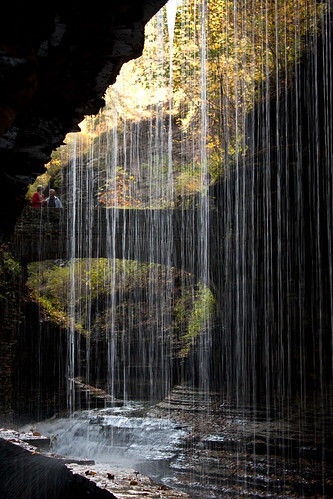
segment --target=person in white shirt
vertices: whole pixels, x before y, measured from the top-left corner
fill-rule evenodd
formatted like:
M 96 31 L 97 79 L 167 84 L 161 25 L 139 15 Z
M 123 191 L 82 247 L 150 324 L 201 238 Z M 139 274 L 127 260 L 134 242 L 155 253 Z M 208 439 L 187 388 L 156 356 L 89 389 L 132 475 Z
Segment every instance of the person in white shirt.
M 51 207 L 58 208 L 62 208 L 62 204 L 59 198 L 55 195 L 55 191 L 54 189 L 50 189 L 49 192 L 49 196 L 46 200 L 46 206 L 49 208 L 53 208 Z

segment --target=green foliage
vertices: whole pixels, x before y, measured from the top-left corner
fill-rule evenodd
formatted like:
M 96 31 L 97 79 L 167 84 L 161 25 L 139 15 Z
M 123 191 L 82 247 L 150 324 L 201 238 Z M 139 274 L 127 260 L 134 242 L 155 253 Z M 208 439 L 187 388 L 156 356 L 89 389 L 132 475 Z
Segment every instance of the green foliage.
M 20 264 L 15 260 L 8 251 L 1 251 L 0 256 L 0 300 L 6 300 L 11 297 L 15 295 L 17 285 L 17 281 L 19 277 L 21 270 Z
M 52 261 L 44 261 L 42 262 L 33 262 L 28 267 L 29 276 L 26 284 L 29 291 L 30 298 L 34 301 L 39 304 L 43 315 L 49 320 L 54 323 L 66 327 L 71 327 L 71 322 L 68 313 L 67 304 L 69 299 L 70 287 L 70 267 L 64 266 L 58 266 Z M 76 322 L 74 325 L 76 329 L 82 331 L 82 325 Z
M 185 170 L 178 175 L 176 179 L 176 191 L 178 195 L 185 196 L 191 196 L 201 190 L 201 172 L 199 168 L 196 169 L 190 168 Z
M 45 167 L 45 172 L 41 175 L 37 177 L 33 183 L 29 185 L 25 197 L 29 202 L 36 191 L 38 185 L 43 185 L 45 189 L 48 186 L 57 190 L 61 187 L 62 175 L 61 169 L 64 163 L 64 160 L 60 151 L 55 151 L 52 156 L 51 160 Z
M 184 134 L 184 139 L 193 143 L 194 163 L 200 161 L 195 144 L 201 141 L 200 111 L 202 104 L 206 105 L 208 120 L 206 141 L 208 166 L 212 179 L 216 181 L 236 155 L 245 153 L 243 143 L 245 117 L 257 100 L 284 90 L 290 81 L 305 48 L 312 35 L 319 30 L 321 17 L 328 4 L 306 0 L 273 0 L 259 1 L 207 0 L 207 10 L 204 17 L 205 26 L 202 31 L 201 4 L 194 0 L 190 0 L 180 6 L 176 22 L 173 64 L 174 102 L 178 121 Z M 207 103 L 202 103 L 202 76 L 200 72 L 204 61 L 205 67 L 205 77 L 207 96 Z M 204 30 L 205 34 L 204 40 L 202 34 Z
M 7 247 L 3 245 L 0 249 L 0 301 L 6 301 L 12 297 L 14 297 L 17 291 L 17 285 L 21 272 L 21 268 L 20 264 L 16 261 L 10 253 Z
M 198 283 L 197 289 L 194 296 L 185 291 L 181 297 L 177 300 L 176 307 L 176 315 L 178 323 L 183 325 L 183 330 L 180 336 L 181 348 L 181 355 L 186 355 L 200 334 L 207 332 L 214 313 L 215 303 L 215 299 L 209 288 Z
M 74 326 L 79 332 L 87 334 L 86 325 L 91 305 L 95 300 L 108 299 L 117 292 L 127 293 L 139 286 L 146 286 L 149 279 L 158 278 L 161 270 L 161 265 L 141 264 L 134 261 L 100 258 L 102 259 L 83 259 L 64 262 L 59 266 L 52 261 L 35 262 L 29 265 L 29 274 L 27 285 L 30 290 L 30 297 L 39 304 L 45 316 L 52 321 L 65 327 L 70 327 L 74 320 Z
M 214 299 L 211 291 L 200 283 L 195 286 L 190 275 L 156 264 L 144 264 L 134 261 L 100 258 L 102 259 L 86 259 L 63 262 L 59 265 L 54 262 L 35 262 L 29 266 L 29 277 L 27 283 L 31 298 L 38 303 L 44 316 L 49 320 L 64 327 L 74 327 L 77 332 L 87 335 L 98 330 L 106 331 L 113 322 L 118 324 L 118 331 L 128 330 L 129 335 L 134 327 L 154 328 L 159 319 L 155 314 L 164 315 L 162 322 L 166 334 L 172 336 L 175 343 L 179 345 L 180 355 L 186 355 L 200 333 L 205 334 L 211 320 L 214 308 Z M 169 294 L 165 303 L 160 310 L 161 298 L 167 289 Z

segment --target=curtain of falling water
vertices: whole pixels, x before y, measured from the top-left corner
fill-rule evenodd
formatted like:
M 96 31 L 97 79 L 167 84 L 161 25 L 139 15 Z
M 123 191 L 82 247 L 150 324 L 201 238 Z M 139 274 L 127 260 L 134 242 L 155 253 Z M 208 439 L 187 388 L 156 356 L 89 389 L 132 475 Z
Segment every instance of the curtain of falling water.
M 179 2 L 179 16 L 176 32 L 174 36 L 177 44 L 177 51 L 175 55 L 178 72 L 181 76 L 178 85 L 185 96 L 182 107 L 178 111 L 178 115 L 181 122 L 180 154 L 181 168 L 192 172 L 193 177 L 199 169 L 198 194 L 189 206 L 183 204 L 180 232 L 180 236 L 177 242 L 181 252 L 181 261 L 190 262 L 190 266 L 195 269 L 196 278 L 202 285 L 210 285 L 209 264 L 209 239 L 210 206 L 208 193 L 209 177 L 207 144 L 209 128 L 208 109 L 207 82 L 209 71 L 207 60 L 207 37 L 209 21 L 207 2 L 203 1 L 198 2 L 189 0 Z M 201 388 L 207 395 L 209 390 L 209 367 L 211 351 L 210 337 L 211 331 L 209 319 L 207 314 L 204 334 L 199 335 L 191 360 L 186 364 L 186 368 L 190 374 L 189 379 Z M 180 195 L 186 200 L 186 187 L 183 186 Z M 189 115 L 196 116 L 196 119 L 189 119 Z
M 167 117 L 163 99 L 154 101 L 151 105 L 152 111 L 149 121 L 133 116 L 129 119 L 119 115 L 117 104 L 117 85 L 111 96 L 106 96 L 106 112 L 111 119 L 100 118 L 104 132 L 100 149 L 96 145 L 96 141 L 91 143 L 88 155 L 83 160 L 84 139 L 79 137 L 74 141 L 72 166 L 68 179 L 68 208 L 71 214 L 68 224 L 71 235 L 68 251 L 70 259 L 92 256 L 93 236 L 100 220 L 106 227 L 106 239 L 97 243 L 105 248 L 95 248 L 94 255 L 101 253 L 109 259 L 105 271 L 105 279 L 112 277 L 108 295 L 105 299 L 104 308 L 109 311 L 107 326 L 100 336 L 105 338 L 106 344 L 101 341 L 107 355 L 96 348 L 92 359 L 90 349 L 90 336 L 83 338 L 75 332 L 75 325 L 82 313 L 80 302 L 82 290 L 77 287 L 79 267 L 73 265 L 69 297 L 72 325 L 69 331 L 68 351 L 69 405 L 70 410 L 80 405 L 75 399 L 73 379 L 80 376 L 81 350 L 85 344 L 84 363 L 84 380 L 89 384 L 91 368 L 95 380 L 106 375 L 107 381 L 103 386 L 110 395 L 126 399 L 129 395 L 140 397 L 147 392 L 153 398 L 169 390 L 171 371 L 170 363 L 173 352 L 172 338 L 164 337 L 170 329 L 171 317 L 166 311 L 171 310 L 173 290 L 173 278 L 170 266 L 173 241 L 172 214 L 167 210 L 161 215 L 159 210 L 149 209 L 156 207 L 156 200 L 172 200 L 173 192 L 172 165 L 172 124 L 170 112 L 169 128 L 165 127 Z M 143 246 L 149 246 L 150 256 L 146 262 L 163 262 L 165 266 L 164 281 L 168 284 L 161 290 L 158 281 L 150 279 L 147 295 L 153 298 L 148 302 L 150 320 L 156 324 L 149 337 L 143 321 L 137 326 L 139 312 L 128 310 L 120 330 L 116 318 L 121 301 L 126 294 L 122 287 L 128 277 L 126 259 L 139 260 Z M 120 189 L 116 194 L 120 198 L 114 200 L 113 207 L 100 217 L 102 207 L 96 205 L 96 191 L 116 178 L 120 167 L 126 172 L 134 173 L 140 182 L 140 169 L 145 162 L 152 175 L 148 189 L 155 197 L 147 203 L 148 216 L 142 217 L 135 209 L 122 218 L 121 237 L 117 231 L 121 201 L 128 194 Z M 164 18 L 165 12 L 156 15 L 157 62 L 164 70 L 160 73 L 163 78 L 167 59 L 164 46 L 167 41 Z M 96 163 L 105 163 L 105 176 L 100 187 L 100 179 L 92 177 Z M 159 171 L 163 171 L 165 162 L 168 166 L 167 183 L 157 182 Z M 126 74 L 119 77 L 118 87 L 125 95 L 132 91 L 122 88 L 126 83 Z M 133 292 L 137 297 L 136 311 L 141 306 L 142 297 L 139 289 Z M 87 286 L 86 309 L 90 307 L 89 282 L 88 276 Z M 172 70 L 170 71 L 169 90 L 169 102 L 171 107 Z M 91 326 L 91 318 L 85 309 L 87 331 Z M 156 80 L 152 83 L 158 92 L 163 82 Z M 134 248 L 128 246 L 128 233 L 132 235 Z M 123 272 L 118 272 L 120 259 L 123 259 Z M 148 269 L 152 277 L 155 271 Z M 106 366 L 97 367 L 105 361 Z M 89 276 L 89 262 L 86 269 Z
M 154 79 L 149 82 L 152 99 L 148 121 L 136 116 L 126 117 L 118 108 L 118 91 L 122 97 L 131 93 L 131 89 L 126 86 L 126 66 L 122 71 L 116 84 L 106 96 L 106 113 L 108 120 L 102 115 L 96 125 L 105 131 L 99 147 L 93 140 L 87 150 L 86 138 L 78 137 L 74 142 L 72 167 L 68 179 L 68 207 L 71 213 L 68 224 L 71 235 L 68 252 L 70 260 L 89 256 L 94 247 L 94 255 L 102 254 L 110 260 L 106 272 L 114 276 L 105 306 L 110 312 L 105 335 L 107 339 L 107 355 L 102 357 L 107 365 L 107 392 L 113 396 L 122 396 L 125 400 L 133 390 L 135 375 L 145 385 L 153 398 L 170 390 L 172 379 L 172 358 L 174 354 L 173 336 L 167 332 L 171 329 L 172 316 L 165 311 L 172 310 L 174 281 L 171 267 L 174 260 L 174 201 L 175 197 L 173 148 L 174 140 L 173 95 L 173 56 L 174 27 L 177 3 L 168 6 L 168 28 L 165 22 L 165 10 L 160 11 L 155 18 L 154 44 L 148 47 L 157 69 Z M 163 262 L 165 287 L 161 289 L 156 279 L 149 279 L 148 306 L 151 311 L 150 315 L 156 323 L 155 331 L 149 339 L 144 325 L 140 326 L 135 339 L 130 337 L 135 318 L 130 310 L 123 326 L 126 334 L 116 331 L 115 317 L 123 296 L 126 295 L 119 280 L 127 278 L 126 259 L 139 260 L 142 248 L 147 246 L 149 250 L 148 262 Z M 90 334 L 85 339 L 75 333 L 75 325 L 82 313 L 86 315 L 85 324 L 87 331 L 91 326 L 91 311 L 87 313 L 91 302 L 89 260 L 87 267 L 87 284 L 84 310 L 81 310 L 82 289 L 78 289 L 76 272 L 80 272 L 80 265 L 72 267 L 72 282 L 69 296 L 72 325 L 69 332 L 68 375 L 70 380 L 80 376 L 80 364 L 84 372 L 85 382 L 89 383 L 92 368 L 96 380 L 99 362 L 97 349 L 92 355 Z M 206 80 L 207 76 L 206 53 L 207 6 L 205 2 L 193 5 L 189 2 L 187 8 L 198 20 L 199 72 L 193 77 L 197 83 L 200 133 L 187 139 L 186 152 L 195 150 L 200 168 L 200 183 L 206 188 L 208 175 L 206 145 L 208 125 Z M 200 188 L 204 195 L 199 196 L 196 208 L 180 218 L 180 224 L 177 228 L 177 240 L 186 261 L 192 260 L 196 267 L 197 279 L 205 285 L 208 281 L 208 195 Z M 119 207 L 115 199 L 112 208 L 106 211 L 106 219 L 100 214 L 102 209 L 96 202 L 96 190 L 115 180 L 120 167 L 126 172 L 135 173 L 138 182 L 142 181 L 142 168 L 148 168 L 150 176 L 147 189 L 151 196 L 146 205 L 145 215 L 135 210 L 129 210 L 126 216 L 122 216 L 120 198 L 126 193 L 118 190 Z M 195 363 L 192 368 L 203 387 L 208 387 L 207 369 L 209 341 L 207 333 L 199 342 Z M 99 221 L 106 226 L 107 241 L 99 241 L 96 248 L 93 240 Z M 186 233 L 189 218 L 192 226 L 197 223 L 198 245 L 194 248 L 191 235 Z M 94 165 L 105 162 L 105 177 L 100 185 L 100 177 L 94 173 Z M 69 381 L 69 408 L 80 405 L 75 401 L 73 381 Z M 117 269 L 116 257 L 123 260 L 123 278 Z M 127 236 L 131 232 L 136 248 L 129 248 Z M 167 86 L 168 97 L 155 98 Z M 194 48 L 190 64 L 194 64 L 197 54 Z M 120 239 L 118 227 L 120 215 L 122 226 Z M 85 345 L 84 359 L 79 357 Z M 152 267 L 149 271 L 152 277 L 155 271 Z M 140 382 L 135 390 L 140 394 Z M 98 248 L 102 243 L 107 250 Z M 132 351 L 136 343 L 136 353 Z
M 199 24 L 200 28 L 199 35 L 199 66 L 200 98 L 200 130 L 199 139 L 200 161 L 202 193 L 199 200 L 198 231 L 199 235 L 198 239 L 199 249 L 198 263 L 200 281 L 203 283 L 209 283 L 208 269 L 209 261 L 208 244 L 209 228 L 209 208 L 208 185 L 208 157 L 207 153 L 208 133 L 208 107 L 207 84 L 208 75 L 207 52 L 207 42 L 208 14 L 207 1 L 203 0 L 198 4 Z M 209 388 L 209 365 L 211 353 L 210 346 L 210 327 L 208 326 L 206 334 L 201 336 L 201 341 L 198 347 L 200 352 L 199 357 L 199 364 L 197 368 L 199 372 L 199 382 L 204 392 L 208 394 Z
M 72 262 L 70 269 L 70 288 L 68 292 L 70 326 L 68 330 L 67 357 L 67 404 L 70 411 L 80 407 L 80 401 L 76 399 L 74 379 L 81 376 L 81 351 L 84 347 L 86 351 L 86 379 L 89 384 L 90 347 L 89 335 L 82 346 L 83 337 L 76 332 L 76 324 L 81 322 L 82 313 L 86 314 L 85 323 L 86 329 L 89 330 L 91 323 L 91 298 L 88 285 L 83 292 L 80 286 L 80 266 L 75 266 L 74 262 L 80 262 L 80 258 L 91 255 L 92 249 L 92 227 L 94 220 L 92 216 L 93 204 L 88 200 L 92 198 L 93 182 L 91 164 L 94 157 L 94 152 L 92 146 L 89 150 L 86 162 L 83 162 L 84 138 L 80 136 L 75 135 L 72 143 L 68 146 L 73 150 L 69 153 L 72 158 L 68 172 L 66 185 L 67 197 L 67 207 L 69 215 L 67 223 L 67 230 L 69 235 L 67 252 L 68 261 Z M 83 293 L 88 293 L 82 300 Z M 83 312 L 82 303 L 86 304 Z M 86 268 L 89 272 L 89 262 Z
M 76 358 L 77 344 L 75 334 L 75 323 L 76 313 L 75 306 L 76 298 L 75 287 L 76 277 L 73 271 L 71 274 L 69 300 L 69 311 L 71 323 L 68 330 L 67 357 L 67 401 L 68 409 L 72 412 L 75 408 L 75 394 L 74 383 Z M 76 257 L 76 245 L 77 245 L 83 242 L 76 239 L 76 226 L 78 213 L 77 208 L 78 204 L 77 193 L 78 179 L 77 172 L 77 159 L 79 156 L 77 152 L 77 142 L 75 138 L 74 142 L 73 153 L 73 158 L 71 173 L 68 182 L 68 189 L 70 193 L 70 203 L 69 208 L 72 215 L 68 220 L 68 229 L 70 234 L 68 251 L 69 259 Z
M 115 397 L 115 362 L 116 354 L 115 321 L 114 323 L 116 309 L 115 298 L 115 238 L 114 236 L 117 217 L 116 213 L 111 212 L 107 219 L 107 229 L 106 236 L 107 256 L 110 260 L 112 280 L 111 290 L 110 294 L 107 298 L 107 308 L 111 309 L 110 319 L 106 330 L 107 352 L 107 390 L 110 395 Z M 115 109 L 114 120 L 114 128 L 111 130 L 106 130 L 106 137 L 107 145 L 105 154 L 106 158 L 106 179 L 112 178 L 116 175 L 116 171 L 118 160 L 118 136 L 117 132 L 118 120 L 117 109 Z
M 186 15 L 179 22 L 193 44 L 186 46 L 179 67 L 189 96 L 179 114 L 185 123 L 188 109 L 192 106 L 199 120 L 181 129 L 179 146 L 173 139 L 174 123 L 171 111 L 174 100 L 170 94 L 152 102 L 147 120 L 124 117 L 116 106 L 116 95 L 128 95 L 132 91 L 122 89 L 130 75 L 125 72 L 107 98 L 107 113 L 112 116 L 98 142 L 92 142 L 83 160 L 83 138 L 75 139 L 73 164 L 68 181 L 71 193 L 68 199 L 70 232 L 69 258 L 92 255 L 94 230 L 105 223 L 102 207 L 96 203 L 96 191 L 117 176 L 118 166 L 129 172 L 136 171 L 138 181 L 143 181 L 142 168 L 150 172 L 148 190 L 150 194 L 145 210 L 119 210 L 123 192 L 118 191 L 114 207 L 106 211 L 107 239 L 98 241 L 96 253 L 108 257 L 104 280 L 110 279 L 109 293 L 102 305 L 110 311 L 105 329 L 94 333 L 105 350 L 91 349 L 91 339 L 75 334 L 75 321 L 82 313 L 86 314 L 86 330 L 90 329 L 92 319 L 78 299 L 84 294 L 77 284 L 77 267 L 73 266 L 70 294 L 72 325 L 69 331 L 68 352 L 69 406 L 72 410 L 80 405 L 75 396 L 73 379 L 83 371 L 88 384 L 106 376 L 105 388 L 110 394 L 124 399 L 145 396 L 160 398 L 172 388 L 172 337 L 168 338 L 174 282 L 171 268 L 175 243 L 180 249 L 182 262 L 190 262 L 202 282 L 213 282 L 218 299 L 218 322 L 213 331 L 201 336 L 186 368 L 200 386 L 207 392 L 211 383 L 238 404 L 234 413 L 241 422 L 243 402 L 249 402 L 250 415 L 255 423 L 260 402 L 266 403 L 268 416 L 273 415 L 273 406 L 285 414 L 296 412 L 299 424 L 298 442 L 300 449 L 307 438 L 302 433 L 308 421 L 308 395 L 315 393 L 320 403 L 320 411 L 333 413 L 329 385 L 332 380 L 333 275 L 332 250 L 332 65 L 331 12 L 315 2 L 235 2 L 225 3 L 219 31 L 221 39 L 219 64 L 212 70 L 209 58 L 214 54 L 208 43 L 215 2 L 183 2 L 181 9 Z M 220 128 L 219 144 L 223 166 L 223 174 L 216 186 L 209 186 L 213 197 L 197 196 L 195 206 L 188 210 L 183 207 L 179 227 L 175 230 L 171 198 L 175 195 L 173 168 L 178 146 L 183 166 L 199 157 L 201 184 L 206 183 L 211 159 L 206 145 L 217 120 Z M 148 332 L 145 320 L 137 321 L 137 311 L 124 308 L 121 327 L 116 320 L 119 307 L 127 297 L 128 259 L 140 259 L 146 247 L 150 250 L 147 262 L 164 262 L 164 288 L 157 280 L 149 279 L 148 302 L 144 304 L 139 288 L 133 290 L 137 307 L 148 307 L 148 317 L 157 325 Z M 165 53 L 166 31 L 162 11 L 156 18 L 155 45 L 149 49 L 159 68 L 171 65 L 172 51 Z M 248 458 L 244 461 L 232 445 L 232 474 L 245 477 L 241 487 L 245 492 Z M 291 432 L 280 418 L 276 424 L 283 457 L 288 457 Z M 268 472 L 272 462 L 271 427 L 267 426 L 264 457 Z M 166 81 L 162 70 L 151 80 L 152 94 L 156 96 Z M 90 311 L 91 293 L 89 270 L 94 263 L 88 261 L 86 306 Z M 318 418 L 311 427 L 316 437 L 326 438 Z M 105 179 L 95 175 L 94 164 L 105 162 Z M 323 34 L 317 39 L 310 27 L 320 22 Z M 166 84 L 170 92 L 175 74 L 170 67 Z M 196 230 L 195 246 L 187 231 L 189 222 Z M 219 106 L 211 105 L 217 81 Z M 189 19 L 199 20 L 195 30 L 191 31 Z M 134 249 L 128 245 L 128 233 L 133 234 Z M 165 198 L 169 201 L 168 209 L 161 211 Z M 153 278 L 155 270 L 149 265 L 148 272 Z
M 250 15 L 246 3 L 234 2 L 230 15 L 234 19 L 235 63 L 239 67 L 255 56 L 253 70 L 260 73 L 260 78 L 249 79 L 249 73 L 240 74 L 234 93 L 236 105 L 234 111 L 226 106 L 225 121 L 234 122 L 242 141 L 239 153 L 226 173 L 222 191 L 223 227 L 221 231 L 224 238 L 223 260 L 224 264 L 223 303 L 223 316 L 224 329 L 222 354 L 224 358 L 227 387 L 240 400 L 249 399 L 255 404 L 262 397 L 268 402 L 289 399 L 296 389 L 305 403 L 305 394 L 315 387 L 321 390 L 325 379 L 331 379 L 330 367 L 325 373 L 321 366 L 327 365 L 325 350 L 331 353 L 330 318 L 332 313 L 331 194 L 332 183 L 331 168 L 331 101 L 332 89 L 330 75 L 332 68 L 331 35 L 325 24 L 331 22 L 330 15 L 314 2 L 308 2 L 306 9 L 310 16 L 307 20 L 301 6 L 265 2 L 255 14 L 262 21 L 251 34 Z M 249 36 L 256 40 L 256 48 L 244 55 L 241 51 L 240 40 Z M 253 99 L 250 109 L 243 98 L 252 83 Z M 311 27 L 321 22 L 323 37 L 315 38 Z M 233 98 L 225 87 L 224 102 Z M 304 70 L 303 61 L 311 69 Z
M 332 188 L 331 165 L 332 55 L 330 33 L 324 24 L 331 22 L 329 14 L 317 9 L 324 27 L 320 45 L 315 45 L 308 33 L 306 57 L 314 70 L 308 74 L 302 74 L 299 48 L 303 45 L 304 23 L 316 24 L 316 2 L 309 2 L 307 8 L 313 13 L 310 22 L 294 4 L 290 10 L 287 3 L 255 2 L 252 7 L 237 1 L 225 5 L 225 23 L 220 22 L 222 32 L 219 117 L 221 125 L 220 137 L 224 171 L 215 205 L 217 224 L 210 233 L 211 213 L 208 195 L 199 197 L 195 211 L 183 212 L 178 244 L 184 261 L 198 260 L 198 278 L 204 282 L 214 281 L 219 297 L 219 327 L 214 332 L 214 358 L 210 359 L 210 337 L 206 334 L 200 345 L 193 370 L 206 388 L 208 362 L 215 362 L 209 373 L 217 377 L 220 388 L 240 401 L 247 399 L 255 405 L 262 395 L 269 405 L 272 394 L 290 398 L 294 385 L 304 394 L 312 374 L 321 387 L 328 372 L 323 372 L 322 361 L 331 351 L 332 282 L 331 232 L 332 224 L 331 195 Z M 174 159 L 173 122 L 170 110 L 173 98 L 168 96 L 169 110 L 158 98 L 150 105 L 154 111 L 145 122 L 118 116 L 113 92 L 106 106 L 113 119 L 106 134 L 106 180 L 114 178 L 121 159 L 123 167 L 131 171 L 136 168 L 138 181 L 143 162 L 151 174 L 148 190 L 151 194 L 150 209 L 157 206 L 156 199 L 172 198 L 174 193 L 172 170 Z M 131 376 L 136 371 L 149 386 L 150 394 L 154 395 L 156 387 L 152 365 L 160 364 L 160 381 L 165 394 L 172 383 L 168 360 L 172 355 L 172 344 L 152 336 L 146 350 L 144 325 L 138 331 L 138 365 L 133 369 L 129 336 L 115 334 L 113 322 L 117 305 L 113 291 L 108 307 L 112 310 L 108 327 L 108 391 L 114 395 L 121 385 L 126 399 Z M 200 83 L 200 134 L 181 133 L 181 158 L 199 153 L 202 183 L 206 182 L 208 175 L 207 137 L 210 132 L 212 111 L 207 104 L 211 89 L 207 89 L 208 79 L 214 79 L 207 61 L 207 36 L 212 2 L 182 2 L 181 9 L 200 21 L 195 37 L 200 49 L 197 74 L 188 70 L 198 53 L 195 44 L 191 56 L 189 47 L 180 65 L 184 77 Z M 135 258 L 126 243 L 125 234 L 130 230 L 136 237 L 138 259 L 143 246 L 149 246 L 150 262 L 164 262 L 168 268 L 171 264 L 175 236 L 171 210 L 151 209 L 145 220 L 145 237 L 140 240 L 143 228 L 139 212 L 132 209 L 123 222 L 122 258 Z M 80 197 L 80 181 L 87 191 L 98 179 L 83 180 L 80 173 L 73 173 L 72 220 L 73 238 L 77 219 L 88 226 L 92 223 L 90 195 L 83 202 Z M 156 282 L 150 281 L 149 296 L 159 296 L 159 308 L 150 299 L 149 306 L 163 337 L 168 319 L 162 312 L 170 308 L 173 282 L 170 274 L 169 286 L 158 290 Z M 164 51 L 166 34 L 162 11 L 156 18 L 155 50 L 151 50 L 161 67 L 172 62 L 172 36 L 168 55 Z M 111 208 L 107 213 L 107 254 L 116 277 L 116 242 L 114 237 L 120 212 Z M 186 224 L 191 217 L 197 221 L 198 243 L 194 248 L 186 232 Z M 154 183 L 157 173 L 167 165 L 166 185 Z M 90 242 L 71 239 L 71 253 L 78 257 L 80 245 Z M 77 348 L 73 334 L 70 339 L 70 378 L 73 373 L 73 348 Z M 158 94 L 160 82 L 153 75 L 153 93 Z M 100 161 L 99 151 L 92 151 L 92 161 Z M 179 21 L 184 30 L 189 29 L 187 19 Z M 306 102 L 309 93 L 306 115 L 299 101 Z M 169 91 L 172 86 L 173 71 L 169 69 Z M 130 314 L 127 320 L 129 330 L 134 319 Z M 323 89 L 318 82 L 318 73 L 322 73 Z M 71 290 L 74 308 L 76 289 Z M 119 285 L 114 281 L 113 290 Z M 88 353 L 87 370 L 90 364 Z
M 175 199 L 173 146 L 175 125 L 173 115 L 173 34 L 176 2 L 169 4 L 168 15 L 168 31 L 165 24 L 165 12 L 161 11 L 156 17 L 155 43 L 151 50 L 152 64 L 158 68 L 153 80 L 149 82 L 151 94 L 153 98 L 148 126 L 143 120 L 131 120 L 129 134 L 125 125 L 122 140 L 116 132 L 108 133 L 110 162 L 118 165 L 113 156 L 122 142 L 126 150 L 131 145 L 129 154 L 124 149 L 122 156 L 127 158 L 129 171 L 136 170 L 140 182 L 141 170 L 146 162 L 150 173 L 148 190 L 152 194 L 145 211 L 145 228 L 142 227 L 142 216 L 136 211 L 130 211 L 124 230 L 132 231 L 137 239 L 137 257 L 134 250 L 134 259 L 140 260 L 140 252 L 143 246 L 149 246 L 149 262 L 164 262 L 164 288 L 155 280 L 149 279 L 148 306 L 151 310 L 150 316 L 156 321 L 156 331 L 149 339 L 149 351 L 147 352 L 147 334 L 144 328 L 140 331 L 137 348 L 140 353 L 138 362 L 144 363 L 148 372 L 137 370 L 138 379 L 149 385 L 150 397 L 169 392 L 172 380 L 172 361 L 174 354 L 172 335 L 167 332 L 171 330 L 172 316 L 167 311 L 172 311 L 174 286 L 172 266 L 174 259 L 175 234 L 179 245 L 183 247 L 185 261 L 189 260 L 189 254 L 195 254 L 197 273 L 197 279 L 204 283 L 208 283 L 207 268 L 208 205 L 207 196 L 201 197 L 196 208 L 198 228 L 198 248 L 187 244 L 191 234 L 187 234 L 187 218 L 182 219 L 175 233 L 173 208 Z M 200 151 L 199 159 L 202 186 L 207 179 L 207 164 L 205 146 L 207 127 L 206 86 L 206 74 L 205 5 L 198 10 L 202 25 L 199 36 L 200 54 L 199 73 L 196 77 L 200 83 L 197 89 L 201 99 L 199 106 L 201 132 L 190 147 Z M 196 363 L 192 368 L 200 382 L 207 387 L 207 358 L 202 356 L 203 351 L 206 355 L 209 342 L 206 335 L 202 345 L 199 345 Z M 168 93 L 167 106 L 163 99 L 156 99 L 161 88 L 167 84 Z M 124 68 L 124 77 L 119 77 L 119 85 L 124 86 L 123 94 L 130 92 L 126 80 L 126 68 Z M 112 115 L 117 115 L 115 97 L 113 92 L 108 101 Z M 117 348 L 115 334 L 110 329 L 110 352 L 115 352 Z M 129 356 L 128 344 L 123 344 L 121 349 L 130 365 L 135 360 Z M 114 361 L 109 358 L 109 379 L 115 380 Z M 112 239 L 115 227 L 110 229 L 110 247 L 112 256 Z M 124 241 L 123 258 L 127 259 L 128 249 Z M 117 215 L 111 212 L 111 225 Z M 131 341 L 125 336 L 122 341 L 126 342 Z M 111 170 L 110 178 L 116 173 Z M 166 167 L 168 173 L 163 175 Z M 164 205 L 168 208 L 161 211 Z M 158 296 L 158 304 L 154 303 Z M 141 233 L 144 239 L 140 240 Z M 133 365 L 130 370 L 133 374 Z

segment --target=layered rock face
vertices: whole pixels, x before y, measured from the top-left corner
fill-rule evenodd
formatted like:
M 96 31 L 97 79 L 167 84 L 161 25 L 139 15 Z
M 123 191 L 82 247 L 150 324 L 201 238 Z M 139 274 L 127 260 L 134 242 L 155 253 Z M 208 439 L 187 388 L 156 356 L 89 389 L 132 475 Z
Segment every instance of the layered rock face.
M 24 197 L 27 185 L 43 172 L 53 150 L 62 144 L 67 133 L 79 130 L 79 124 L 86 115 L 95 115 L 104 104 L 103 96 L 108 86 L 114 83 L 122 65 L 129 60 L 140 56 L 143 48 L 145 23 L 166 3 L 166 0 L 118 0 L 105 3 L 75 5 L 60 2 L 44 4 L 42 11 L 38 6 L 23 4 L 18 10 L 9 6 L 4 9 L 0 21 L 0 215 L 0 237 L 4 238 L 11 231 L 17 217 L 25 203 Z

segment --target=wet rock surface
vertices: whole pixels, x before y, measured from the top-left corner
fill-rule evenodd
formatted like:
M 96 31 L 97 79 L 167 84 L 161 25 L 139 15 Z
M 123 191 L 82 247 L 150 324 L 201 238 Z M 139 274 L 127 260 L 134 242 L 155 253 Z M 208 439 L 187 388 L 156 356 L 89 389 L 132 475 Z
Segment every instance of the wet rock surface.
M 163 484 L 156 484 L 148 477 L 140 473 L 130 469 L 126 469 L 114 466 L 96 465 L 88 467 L 77 464 L 69 464 L 68 468 L 74 473 L 87 476 L 92 482 L 96 483 L 99 488 L 110 490 L 117 498 L 121 499 L 137 497 L 158 498 L 189 498 L 190 496 L 183 492 L 174 490 Z
M 325 407 L 318 404 L 316 397 L 278 403 L 274 406 L 242 405 L 223 400 L 220 394 L 207 393 L 189 386 L 178 386 L 161 402 L 153 406 L 138 402 L 126 404 L 119 402 L 112 407 L 74 413 L 71 421 L 59 418 L 39 423 L 36 429 L 49 437 L 54 433 L 57 439 L 54 452 L 68 457 L 72 452 L 77 457 L 69 459 L 69 466 L 71 470 L 89 478 L 103 487 L 110 485 L 116 488 L 110 489 L 119 497 L 138 497 L 142 494 L 151 497 L 163 497 L 149 493 L 170 494 L 164 497 L 183 497 L 181 492 L 195 499 L 231 498 L 236 497 L 267 498 L 333 498 L 333 464 L 332 413 L 329 401 Z M 152 492 L 148 491 L 150 480 L 158 486 Z M 89 456 L 95 464 L 87 465 Z
M 6 429 L 0 429 L 0 443 L 1 453 L 6 460 L 6 468 L 3 474 L 0 489 L 2 499 L 6 499 L 10 497 L 19 497 L 23 499 L 41 499 L 47 497 L 75 499 L 80 497 L 124 499 L 130 497 L 167 498 L 183 498 L 190 497 L 186 494 L 175 490 L 165 485 L 156 483 L 151 479 L 134 470 L 114 465 L 96 465 L 93 460 L 67 459 L 50 452 L 50 439 L 37 432 L 22 432 Z
M 333 497 L 333 464 L 332 413 L 330 408 L 317 405 L 315 398 L 304 400 L 294 400 L 290 405 L 273 407 L 243 406 L 222 402 L 220 396 L 210 395 L 179 386 L 172 393 L 169 398 L 156 406 L 149 414 L 167 418 L 191 426 L 191 431 L 183 443 L 183 448 L 176 459 L 170 464 L 171 473 L 166 482 L 169 486 L 178 487 L 189 492 L 192 498 L 261 497 L 325 498 Z

